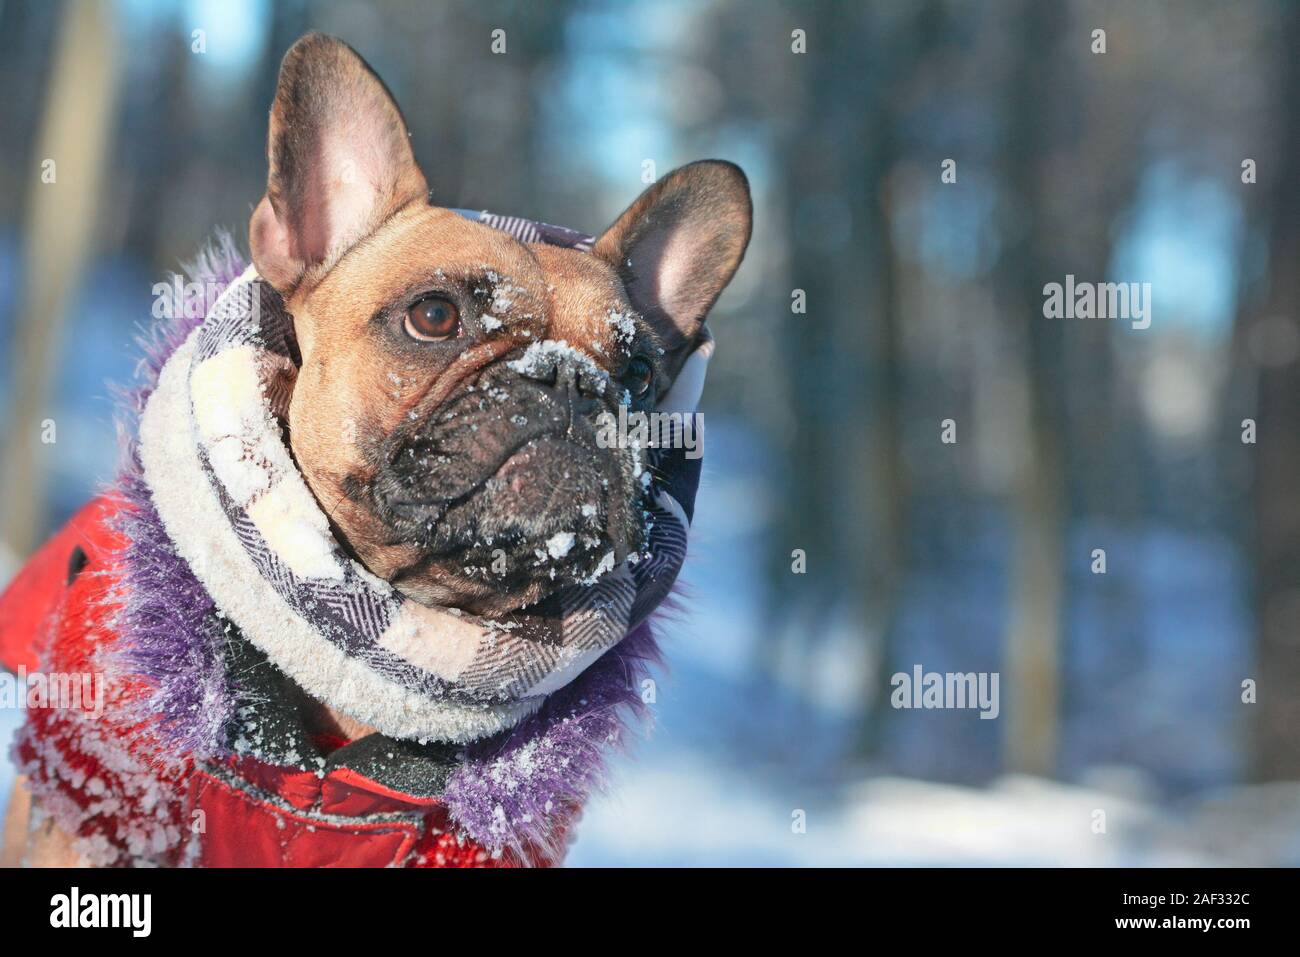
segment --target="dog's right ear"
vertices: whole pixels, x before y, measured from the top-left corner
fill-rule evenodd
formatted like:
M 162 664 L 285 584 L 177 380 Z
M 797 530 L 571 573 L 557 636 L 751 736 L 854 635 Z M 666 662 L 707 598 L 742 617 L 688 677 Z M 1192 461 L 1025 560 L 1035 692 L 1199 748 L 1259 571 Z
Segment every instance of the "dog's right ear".
M 269 123 L 267 191 L 250 220 L 250 244 L 257 271 L 287 299 L 301 284 L 317 282 L 344 253 L 406 204 L 427 201 L 427 182 L 414 160 L 406 124 L 388 89 L 360 56 L 343 41 L 313 32 L 296 41 L 283 58 Z

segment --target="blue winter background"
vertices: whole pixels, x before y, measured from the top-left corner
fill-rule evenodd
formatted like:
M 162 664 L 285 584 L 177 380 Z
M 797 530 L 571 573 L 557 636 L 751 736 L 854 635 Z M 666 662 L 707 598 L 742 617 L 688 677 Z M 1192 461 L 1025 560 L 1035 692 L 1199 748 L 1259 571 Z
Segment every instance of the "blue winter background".
M 1300 863 L 1300 576 L 1295 491 L 1300 486 L 1296 176 L 1299 5 L 1268 2 L 909 2 L 383 2 L 0 2 L 0 466 L 0 583 L 112 473 L 118 450 L 107 383 L 131 381 L 134 335 L 151 320 L 152 288 L 221 226 L 240 234 L 264 185 L 264 124 L 280 55 L 306 29 L 338 34 L 367 56 L 402 104 L 436 201 L 600 230 L 657 174 L 706 155 L 741 163 L 755 191 L 756 232 L 747 261 L 711 319 L 720 346 L 703 403 L 709 439 L 681 615 L 665 628 L 653 732 L 616 763 L 612 791 L 587 807 L 570 865 L 680 865 Z M 1000 715 L 892 709 L 889 675 L 913 669 L 1000 673 Z M 1042 284 L 1078 280 L 1151 283 L 1152 324 L 1043 318 Z M 61 146 L 56 184 L 40 181 L 49 143 Z M 1243 419 L 1257 420 L 1257 442 L 1242 442 Z M 57 423 L 57 442 L 40 441 L 45 419 Z M 5 741 L 21 718 L 0 714 Z M 0 768 L 1 805 L 13 776 Z

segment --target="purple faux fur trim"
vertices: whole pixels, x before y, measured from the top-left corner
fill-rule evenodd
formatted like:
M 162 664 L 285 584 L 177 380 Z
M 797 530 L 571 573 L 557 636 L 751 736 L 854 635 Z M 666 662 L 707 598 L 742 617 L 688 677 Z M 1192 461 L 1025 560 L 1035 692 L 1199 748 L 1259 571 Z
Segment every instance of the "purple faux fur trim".
M 511 731 L 467 747 L 444 792 L 449 814 L 466 835 L 492 852 L 512 852 L 527 863 L 562 857 L 567 826 L 590 794 L 605 784 L 606 754 L 625 740 L 629 717 L 645 718 L 640 689 L 659 653 L 651 624 L 643 623 L 569 685 L 552 695 L 538 712 Z M 143 478 L 136 439 L 138 419 L 166 361 L 203 319 L 178 318 L 161 322 L 143 342 L 138 388 L 120 394 L 126 454 L 117 489 L 131 506 L 121 512 L 120 528 L 130 541 L 125 553 L 122 608 L 118 620 L 124 666 L 148 679 L 152 692 L 143 704 L 169 743 L 200 760 L 223 755 L 226 729 L 238 706 L 238 690 L 227 680 L 220 651 L 224 631 L 214 614 L 214 603 L 169 540 Z M 228 285 L 246 269 L 243 259 L 228 235 L 221 235 L 186 271 L 203 288 Z
M 125 448 L 117 487 L 130 506 L 121 512 L 118 526 L 129 542 L 124 557 L 123 602 L 118 619 L 118 633 L 130 640 L 123 641 L 123 665 L 148 679 L 153 693 L 142 703 L 170 743 L 198 757 L 218 754 L 225 742 L 224 730 L 235 709 L 235 693 L 227 681 L 220 652 L 221 631 L 215 624 L 213 601 L 178 553 L 165 530 L 143 476 L 138 447 L 138 420 L 167 360 L 203 321 L 190 301 L 177 317 L 160 320 L 138 341 L 143 355 L 137 368 L 137 388 L 119 394 L 122 421 L 119 426 Z M 230 235 L 223 233 L 185 269 L 192 281 L 207 289 L 213 284 L 223 289 L 246 269 Z
M 524 862 L 562 859 L 565 843 L 565 825 L 572 821 L 590 794 L 606 785 L 606 751 L 622 746 L 627 730 L 626 715 L 647 718 L 640 691 L 651 664 L 659 661 L 657 644 L 649 621 L 639 626 L 567 686 L 550 696 L 540 711 L 506 734 L 468 747 L 464 763 L 454 772 L 444 794 L 450 816 L 479 843 L 494 851 L 511 850 Z

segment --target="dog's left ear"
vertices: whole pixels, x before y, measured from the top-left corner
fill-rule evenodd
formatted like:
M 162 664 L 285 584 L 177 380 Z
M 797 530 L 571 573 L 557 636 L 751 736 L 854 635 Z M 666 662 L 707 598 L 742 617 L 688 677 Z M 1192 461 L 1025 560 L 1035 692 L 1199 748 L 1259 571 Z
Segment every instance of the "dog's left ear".
M 356 52 L 340 40 L 314 32 L 299 39 L 285 54 L 269 119 L 267 191 L 250 221 L 250 246 L 259 274 L 287 298 L 305 280 L 318 280 L 340 256 L 406 204 L 427 200 L 427 184 L 413 157 L 405 121 L 384 84 Z
M 751 236 L 752 206 L 747 179 L 739 167 L 725 161 L 705 160 L 676 169 L 647 189 L 596 242 L 592 253 L 615 267 L 635 308 L 662 333 L 668 351 L 683 354 L 694 341 L 708 313 L 739 266 Z

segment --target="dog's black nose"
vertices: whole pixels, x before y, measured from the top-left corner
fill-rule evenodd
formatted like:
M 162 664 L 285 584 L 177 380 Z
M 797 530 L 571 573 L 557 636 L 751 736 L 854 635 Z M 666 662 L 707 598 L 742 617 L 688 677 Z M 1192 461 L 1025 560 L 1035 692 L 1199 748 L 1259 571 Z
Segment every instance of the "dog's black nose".
M 581 396 L 594 398 L 602 394 L 606 380 L 603 375 L 594 374 L 590 371 L 572 363 L 564 363 L 559 366 L 554 379 L 554 385 L 557 389 Z
M 548 386 L 571 400 L 579 398 L 594 399 L 602 395 L 608 384 L 608 375 L 586 356 L 573 350 L 556 350 L 528 356 L 517 368 L 527 378 Z

